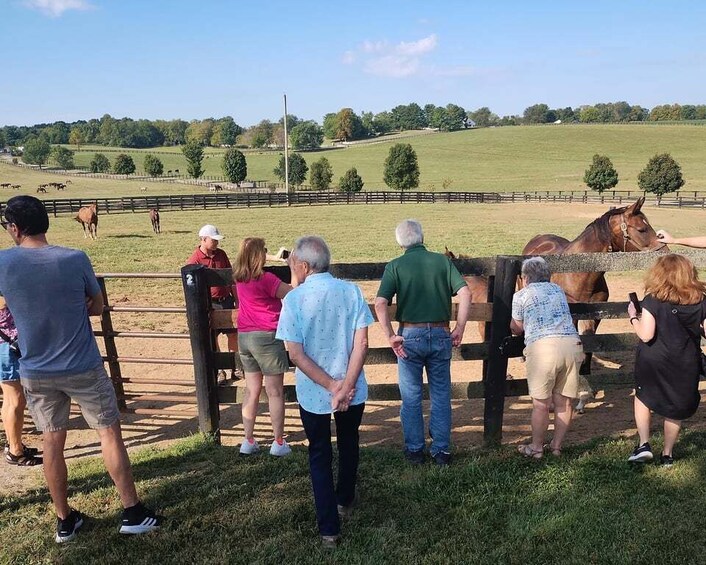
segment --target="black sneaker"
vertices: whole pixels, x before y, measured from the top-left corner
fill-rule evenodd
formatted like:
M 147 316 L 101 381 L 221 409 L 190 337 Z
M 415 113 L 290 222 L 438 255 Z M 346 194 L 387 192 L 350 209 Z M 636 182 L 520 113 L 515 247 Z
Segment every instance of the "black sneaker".
M 436 454 L 432 456 L 433 462 L 434 460 L 435 465 L 439 466 L 444 467 L 449 465 L 452 457 L 450 453 L 441 451 Z
M 412 451 L 405 448 L 404 455 L 406 460 L 409 464 L 414 465 L 422 465 L 424 462 L 424 451 L 422 450 L 416 451 Z
M 83 515 L 79 512 L 72 509 L 69 515 L 64 519 L 57 517 L 57 523 L 55 541 L 58 543 L 62 543 L 70 541 L 74 539 L 78 530 L 83 524 Z
M 159 529 L 164 518 L 155 514 L 140 502 L 134 506 L 123 510 L 121 524 L 119 531 L 122 534 L 144 534 Z
M 671 456 L 662 454 L 660 457 L 660 465 L 663 467 L 672 467 L 674 463 L 674 458 Z
M 638 445 L 628 459 L 628 462 L 635 463 L 642 463 L 650 461 L 653 459 L 653 454 L 649 442 L 645 442 L 644 444 Z

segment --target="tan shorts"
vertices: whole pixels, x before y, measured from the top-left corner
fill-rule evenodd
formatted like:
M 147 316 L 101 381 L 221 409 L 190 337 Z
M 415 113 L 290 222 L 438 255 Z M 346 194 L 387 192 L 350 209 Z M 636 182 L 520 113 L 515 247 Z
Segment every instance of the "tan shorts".
M 570 398 L 578 398 L 579 368 L 583 358 L 583 350 L 580 340 L 575 337 L 567 337 L 551 337 L 539 339 L 525 348 L 526 366 L 527 379 L 530 396 L 540 400 L 550 398 L 554 392 Z
M 119 412 L 114 387 L 103 366 L 101 365 L 94 369 L 78 374 L 59 376 L 52 376 L 36 379 L 21 378 L 29 410 L 36 427 L 41 431 L 59 431 L 67 429 L 70 415 L 70 405 L 72 400 L 79 405 L 85 420 L 92 429 L 101 429 L 109 427 L 119 420 Z

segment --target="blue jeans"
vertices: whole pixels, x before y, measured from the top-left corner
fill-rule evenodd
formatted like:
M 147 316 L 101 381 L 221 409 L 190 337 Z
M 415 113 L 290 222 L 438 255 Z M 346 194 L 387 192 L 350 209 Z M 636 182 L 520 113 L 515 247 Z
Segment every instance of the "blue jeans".
M 404 349 L 408 358 L 398 358 L 399 387 L 402 401 L 400 414 L 406 450 L 414 452 L 423 450 L 425 445 L 424 422 L 422 409 L 423 387 L 423 369 L 426 368 L 431 404 L 429 427 L 432 438 L 430 452 L 433 457 L 441 451 L 449 452 L 451 429 L 451 405 L 450 364 L 452 347 L 450 334 L 447 328 L 439 327 L 423 328 L 407 327 L 398 332 L 404 339 Z
M 300 415 L 309 444 L 309 464 L 315 504 L 318 528 L 321 535 L 332 536 L 341 533 L 337 505 L 348 506 L 354 501 L 359 457 L 359 431 L 365 404 L 350 405 L 347 411 L 338 411 L 334 413 L 339 460 L 337 485 L 334 486 L 332 465 L 333 461 L 333 453 L 331 439 L 331 415 L 311 413 L 300 407 Z

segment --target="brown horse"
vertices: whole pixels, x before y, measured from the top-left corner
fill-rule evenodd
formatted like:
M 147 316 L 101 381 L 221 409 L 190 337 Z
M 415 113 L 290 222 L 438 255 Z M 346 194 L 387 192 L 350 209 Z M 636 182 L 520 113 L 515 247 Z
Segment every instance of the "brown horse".
M 487 303 L 488 299 L 488 276 L 463 276 L 471 293 L 471 303 Z M 445 246 L 445 250 L 444 255 L 452 259 L 466 259 L 471 258 L 470 256 L 461 254 L 457 256 Z M 485 342 L 485 328 L 486 322 L 482 321 L 477 323 L 481 340 Z
M 149 210 L 149 215 L 153 230 L 155 234 L 161 234 L 160 223 L 160 215 L 158 210 L 154 208 Z
M 97 239 L 97 224 L 98 218 L 97 207 L 97 203 L 94 203 L 87 206 L 82 206 L 79 210 L 75 220 L 82 225 L 84 232 L 84 238 L 88 238 L 89 234 L 92 239 Z

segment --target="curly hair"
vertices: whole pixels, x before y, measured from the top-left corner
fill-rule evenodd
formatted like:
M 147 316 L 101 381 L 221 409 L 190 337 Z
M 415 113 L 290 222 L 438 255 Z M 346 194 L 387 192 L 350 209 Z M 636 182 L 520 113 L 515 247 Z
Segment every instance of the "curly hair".
M 658 258 L 655 264 L 648 271 L 645 278 L 645 294 L 650 294 L 660 301 L 675 304 L 696 304 L 703 300 L 706 292 L 706 284 L 699 280 L 697 270 L 689 259 L 681 255 L 675 254 L 668 254 Z

